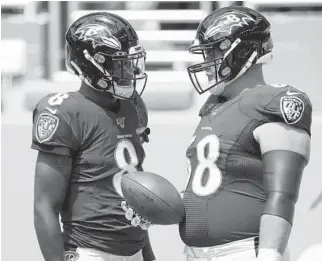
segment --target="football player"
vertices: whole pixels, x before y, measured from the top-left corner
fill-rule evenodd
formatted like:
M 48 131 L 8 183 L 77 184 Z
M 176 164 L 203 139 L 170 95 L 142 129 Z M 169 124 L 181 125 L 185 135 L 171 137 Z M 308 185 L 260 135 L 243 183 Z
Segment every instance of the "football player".
M 190 175 L 183 197 L 187 217 L 179 226 L 181 238 L 186 245 L 185 252 L 189 261 L 209 260 L 228 261 L 282 261 L 291 231 L 296 203 L 299 195 L 302 173 L 310 158 L 310 146 L 312 107 L 308 96 L 303 92 L 287 84 L 269 84 L 264 81 L 262 65 L 271 60 L 273 47 L 269 22 L 264 16 L 256 11 L 243 7 L 226 7 L 213 12 L 202 21 L 197 30 L 195 39 L 190 49 L 191 53 L 203 56 L 204 62 L 188 67 L 188 72 L 192 83 L 199 94 L 210 91 L 210 96 L 200 111 L 201 120 L 194 133 L 186 153 Z
M 144 89 L 147 78 L 145 71 L 145 52 L 133 27 L 124 19 L 111 13 L 99 12 L 81 17 L 72 24 L 66 34 L 66 65 L 68 70 L 78 76 L 82 81 L 81 89 L 75 92 L 51 94 L 40 100 L 33 113 L 33 129 L 32 148 L 38 150 L 35 174 L 34 209 L 34 224 L 41 251 L 46 261 L 139 261 L 150 261 L 155 259 L 147 231 L 132 225 L 124 216 L 121 204 L 123 198 L 120 186 L 121 175 L 127 171 L 141 170 L 145 155 L 142 143 L 148 140 L 149 128 L 146 107 L 140 96 Z M 59 215 L 63 226 L 63 233 L 60 228 Z

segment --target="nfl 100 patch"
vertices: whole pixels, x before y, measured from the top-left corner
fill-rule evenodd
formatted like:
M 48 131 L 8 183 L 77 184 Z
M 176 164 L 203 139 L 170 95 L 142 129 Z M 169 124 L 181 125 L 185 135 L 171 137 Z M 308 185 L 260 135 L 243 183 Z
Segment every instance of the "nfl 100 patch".
M 117 118 L 116 121 L 117 125 L 118 125 L 122 128 L 126 127 L 125 126 L 125 117 L 121 117 L 123 118 Z
M 38 142 L 42 143 L 51 139 L 51 138 L 56 131 L 58 127 L 59 123 L 59 119 L 58 117 L 48 113 L 44 113 L 40 114 L 37 120 L 35 132 Z
M 291 125 L 297 123 L 301 118 L 303 114 L 304 110 L 304 103 L 300 98 L 293 96 L 285 96 L 281 98 L 280 107 L 281 112 L 286 123 Z

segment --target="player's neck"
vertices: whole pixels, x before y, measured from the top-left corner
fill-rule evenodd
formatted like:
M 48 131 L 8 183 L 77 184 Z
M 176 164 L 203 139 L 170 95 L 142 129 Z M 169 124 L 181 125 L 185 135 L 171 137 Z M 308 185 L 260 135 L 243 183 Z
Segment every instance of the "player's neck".
M 264 78 L 262 67 L 262 65 L 254 65 L 250 70 L 228 86 L 225 89 L 222 95 L 223 96 L 229 100 L 234 98 L 236 97 L 245 91 L 249 89 L 251 89 L 261 85 L 265 85 L 266 84 Z
M 83 82 L 80 89 L 80 93 L 82 93 L 85 97 L 89 99 L 98 105 L 105 108 L 114 107 L 118 99 L 112 96 L 111 94 L 97 91 L 92 88 L 84 83 Z

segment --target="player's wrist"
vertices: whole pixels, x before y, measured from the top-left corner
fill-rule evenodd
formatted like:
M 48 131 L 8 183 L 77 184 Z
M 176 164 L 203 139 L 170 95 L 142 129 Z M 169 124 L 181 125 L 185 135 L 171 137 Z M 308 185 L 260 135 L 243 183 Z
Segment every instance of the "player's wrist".
M 282 255 L 276 250 L 274 249 L 262 248 L 258 250 L 257 260 L 262 261 L 282 261 Z

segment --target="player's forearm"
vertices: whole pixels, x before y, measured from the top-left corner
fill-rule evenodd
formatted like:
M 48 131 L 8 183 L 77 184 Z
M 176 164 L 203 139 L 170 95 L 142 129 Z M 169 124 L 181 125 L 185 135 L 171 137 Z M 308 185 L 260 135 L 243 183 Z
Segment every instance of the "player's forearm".
M 296 201 L 297 203 L 303 170 L 307 163 L 308 156 L 304 152 L 304 148 L 301 153 L 291 151 L 289 150 L 279 149 L 265 152 L 262 156 L 264 164 L 263 179 L 267 198 L 261 219 L 260 228 L 260 246 L 258 254 L 259 260 L 264 261 L 281 261 L 287 245 L 291 230 L 294 216 Z M 304 146 L 308 146 L 308 139 L 305 138 Z M 294 141 L 299 135 L 294 135 Z M 291 135 L 290 131 L 287 135 Z M 291 149 L 291 146 L 287 147 Z
M 37 206 L 34 211 L 34 225 L 36 232 L 39 245 L 45 261 L 64 261 L 64 247 L 62 235 L 59 222 L 59 215 L 53 211 L 49 209 L 37 209 Z
M 264 214 L 261 218 L 260 226 L 259 245 L 259 252 L 258 256 L 259 260 L 268 261 L 280 261 L 279 258 L 281 258 L 285 251 L 289 238 L 292 226 L 290 222 L 278 216 L 268 214 Z
M 151 261 L 155 260 L 154 251 L 153 253 L 152 247 L 150 241 L 148 231 L 147 233 L 146 244 L 143 248 L 142 250 L 143 260 L 146 261 Z

